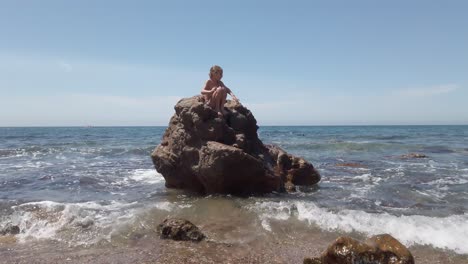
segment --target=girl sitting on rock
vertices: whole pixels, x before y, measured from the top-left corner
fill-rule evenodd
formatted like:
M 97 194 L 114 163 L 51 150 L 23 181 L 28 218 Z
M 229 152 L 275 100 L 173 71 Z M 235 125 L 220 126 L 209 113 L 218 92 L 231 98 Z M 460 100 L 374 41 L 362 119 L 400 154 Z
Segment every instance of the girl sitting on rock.
M 234 95 L 230 89 L 224 85 L 224 84 L 221 80 L 223 76 L 223 70 L 219 65 L 215 65 L 210 68 L 209 75 L 210 79 L 206 81 L 205 85 L 201 92 L 205 99 L 205 102 L 216 111 L 217 111 L 219 116 L 221 117 L 227 114 L 227 112 L 224 108 L 224 104 L 226 103 L 227 94 L 231 95 L 232 99 L 237 102 L 239 102 L 238 98 Z

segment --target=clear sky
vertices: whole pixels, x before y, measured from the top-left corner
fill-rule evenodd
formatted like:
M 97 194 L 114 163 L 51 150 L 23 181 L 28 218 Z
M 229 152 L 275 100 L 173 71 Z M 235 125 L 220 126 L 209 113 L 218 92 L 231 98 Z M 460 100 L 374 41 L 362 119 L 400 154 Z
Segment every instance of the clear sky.
M 12 1 L 0 0 L 0 126 L 167 125 L 177 99 L 197 95 L 208 77 L 209 68 L 216 63 L 224 68 L 224 82 L 253 113 L 260 125 L 376 125 L 399 124 L 468 124 L 468 1 L 393 0 L 389 1 L 292 1 L 220 1 L 143 1 L 91 0 L 69 1 L 60 0 Z

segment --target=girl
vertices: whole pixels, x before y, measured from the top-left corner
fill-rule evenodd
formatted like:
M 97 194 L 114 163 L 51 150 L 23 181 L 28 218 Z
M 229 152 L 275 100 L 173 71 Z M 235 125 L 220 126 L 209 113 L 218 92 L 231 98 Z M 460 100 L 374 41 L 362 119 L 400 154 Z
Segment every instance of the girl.
M 225 101 L 226 103 L 227 94 L 231 95 L 232 99 L 237 102 L 239 102 L 238 98 L 235 96 L 229 88 L 225 86 L 221 79 L 223 76 L 223 70 L 219 65 L 215 65 L 210 68 L 209 78 L 211 78 L 206 82 L 205 86 L 202 90 L 201 93 L 204 97 L 208 105 L 218 112 L 219 117 L 226 115 L 227 113 L 224 107 Z

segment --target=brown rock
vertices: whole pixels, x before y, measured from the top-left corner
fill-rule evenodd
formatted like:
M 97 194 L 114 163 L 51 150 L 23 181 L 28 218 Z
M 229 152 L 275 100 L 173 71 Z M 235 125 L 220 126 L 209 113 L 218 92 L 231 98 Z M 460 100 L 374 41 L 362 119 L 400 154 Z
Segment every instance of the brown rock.
M 199 164 L 199 177 L 206 193 L 221 193 L 246 194 L 260 192 L 268 192 L 272 190 L 281 190 L 281 178 L 273 175 L 265 175 L 265 169 L 262 160 L 248 154 L 241 149 L 212 141 L 208 141 L 206 145 L 201 148 Z
M 160 144 L 152 154 L 152 159 L 157 171 L 163 175 L 166 181 L 166 187 L 184 189 L 206 194 L 214 193 L 245 194 L 276 192 L 285 191 L 285 185 L 292 191 L 295 185 L 314 185 L 320 180 L 320 175 L 311 164 L 301 158 L 295 157 L 276 146 L 263 145 L 257 135 L 258 124 L 251 112 L 239 103 L 228 101 L 225 106 L 229 114 L 224 118 L 219 118 L 216 112 L 204 103 L 202 97 L 197 96 L 180 100 L 175 107 L 175 114 L 172 118 Z
M 294 189 L 294 185 L 313 185 L 319 182 L 320 176 L 317 170 L 313 166 L 313 165 L 301 158 L 293 156 L 287 153 L 283 150 L 277 146 L 273 145 L 266 145 L 271 156 L 276 162 L 276 170 L 282 175 L 285 180 L 285 185 L 287 182 L 288 189 Z
M 392 236 L 388 234 L 380 234 L 382 235 L 377 235 L 370 238 L 366 241 L 367 244 L 372 246 L 378 249 L 378 251 L 387 262 L 382 262 L 384 263 L 399 264 L 414 263 L 414 259 L 411 253 L 408 249 Z
M 160 238 L 164 239 L 168 239 L 190 241 L 200 241 L 206 237 L 194 224 L 187 220 L 174 218 L 167 218 L 159 225 L 157 229 L 160 234 Z
M 364 264 L 414 264 L 414 258 L 407 248 L 394 238 L 387 234 L 382 234 L 370 238 L 364 243 L 348 237 L 340 237 L 335 240 L 320 257 L 315 259 L 305 258 L 303 263 L 307 263 L 336 264 L 353 264 L 357 263 Z
M 408 153 L 410 154 L 406 154 L 401 156 L 400 157 L 404 159 L 419 158 L 427 158 L 428 156 L 424 154 L 416 153 Z

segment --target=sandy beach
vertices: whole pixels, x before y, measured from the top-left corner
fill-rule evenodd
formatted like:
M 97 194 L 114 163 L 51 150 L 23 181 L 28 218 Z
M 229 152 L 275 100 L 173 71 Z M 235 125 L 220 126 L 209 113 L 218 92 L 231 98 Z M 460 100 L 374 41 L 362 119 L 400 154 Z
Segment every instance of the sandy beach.
M 203 226 L 203 231 L 208 235 L 208 239 L 199 243 L 182 241 L 163 240 L 156 237 L 156 233 L 151 231 L 146 236 L 130 235 L 127 240 L 93 245 L 68 247 L 66 244 L 58 242 L 48 242 L 16 243 L 13 238 L 8 239 L 4 237 L 0 245 L 1 263 L 175 263 L 286 263 L 302 263 L 304 257 L 318 256 L 337 237 L 338 233 L 326 232 L 314 229 L 303 229 L 297 226 L 272 225 L 276 234 L 265 233 L 253 239 L 246 238 L 243 242 L 239 237 L 236 242 L 229 243 L 227 237 L 235 237 L 238 232 L 234 226 L 223 224 L 219 225 Z M 421 246 L 414 246 L 409 248 L 415 258 L 416 263 L 429 264 L 468 264 L 468 256 Z M 357 238 L 364 239 L 358 235 L 352 235 Z

